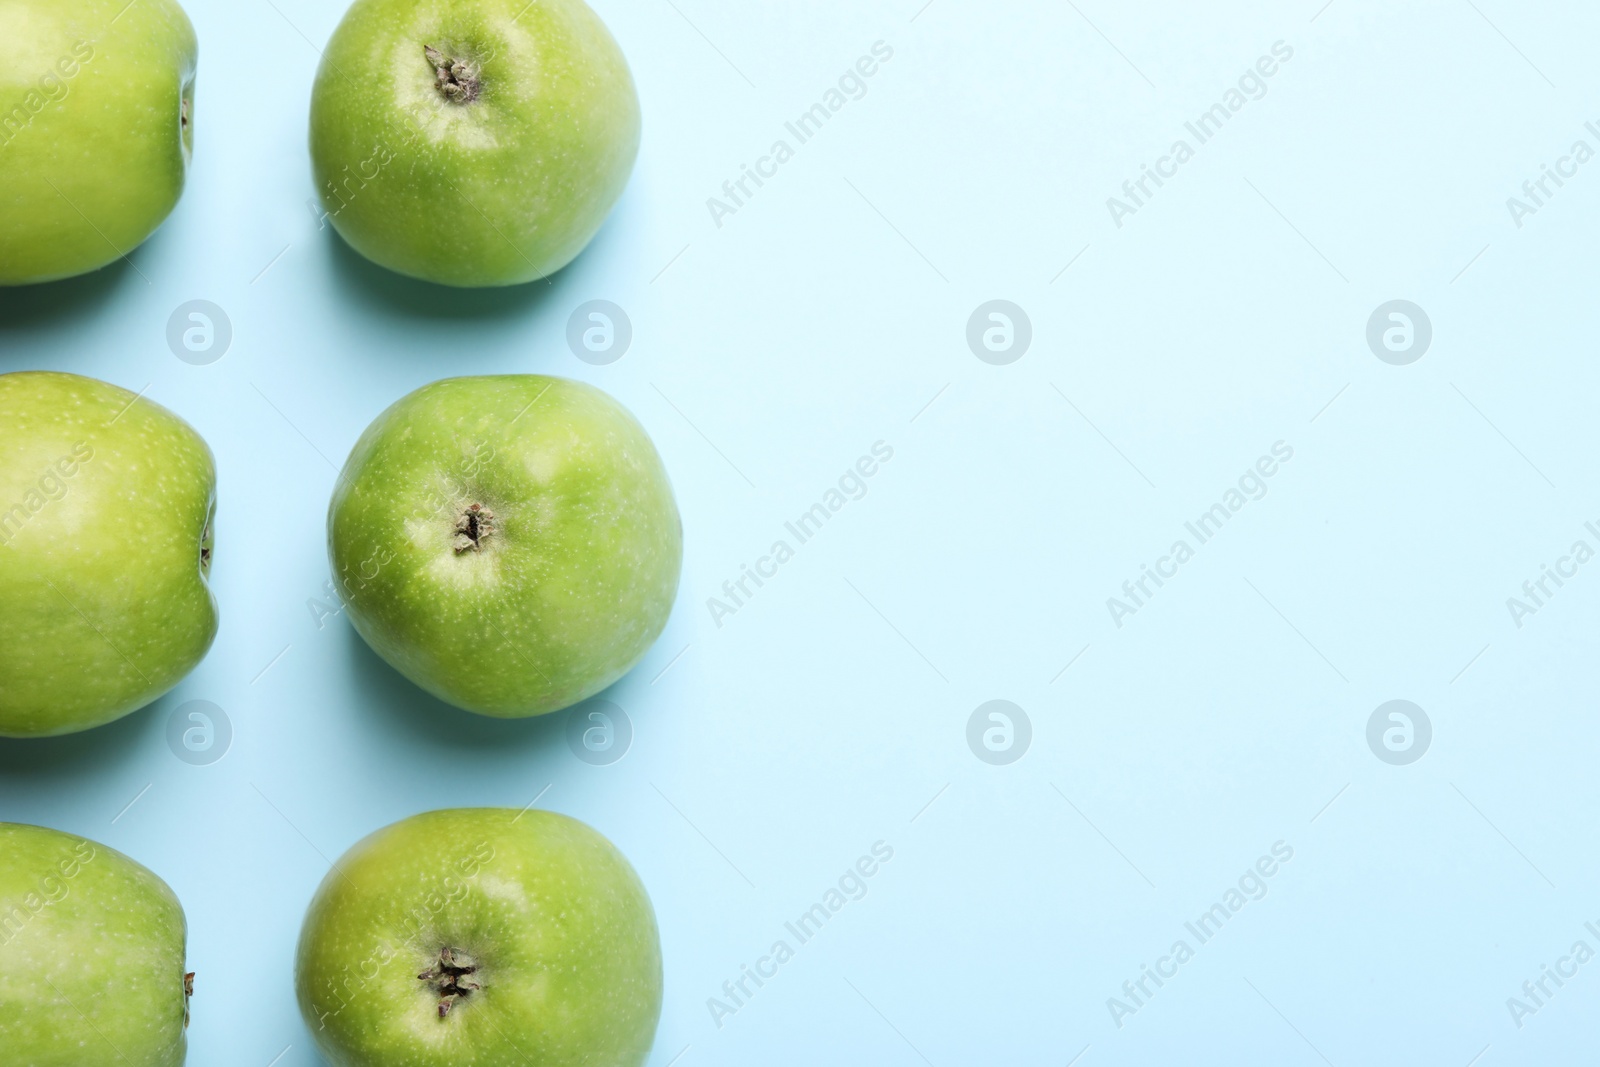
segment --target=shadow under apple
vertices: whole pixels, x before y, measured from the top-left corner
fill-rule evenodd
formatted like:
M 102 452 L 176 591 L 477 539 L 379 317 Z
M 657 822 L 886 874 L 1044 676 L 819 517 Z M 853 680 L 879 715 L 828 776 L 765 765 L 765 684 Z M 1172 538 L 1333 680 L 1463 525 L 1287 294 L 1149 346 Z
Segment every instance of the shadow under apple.
M 126 258 L 120 258 L 104 268 L 68 279 L 31 285 L 0 287 L 0 335 L 31 330 L 43 325 L 70 321 L 108 303 L 116 290 L 127 284 L 145 285 Z
M 469 319 L 479 322 L 535 316 L 570 267 L 548 277 L 519 285 L 491 288 L 456 288 L 412 278 L 375 264 L 357 252 L 330 227 L 323 232 L 322 248 L 331 262 L 330 274 L 341 288 L 340 295 L 375 306 L 381 313 L 406 317 L 439 320 Z
M 47 781 L 60 778 L 78 779 L 95 776 L 95 772 L 115 764 L 135 761 L 142 750 L 153 748 L 158 742 L 175 695 L 167 694 L 150 705 L 105 725 L 75 734 L 38 738 L 0 738 L 0 776 L 10 781 Z
M 343 630 L 349 651 L 354 687 L 367 697 L 357 703 L 356 714 L 376 720 L 373 729 L 389 729 L 397 725 L 430 746 L 475 751 L 485 756 L 503 752 L 509 760 L 526 761 L 530 755 L 557 758 L 566 753 L 563 733 L 566 711 L 524 719 L 499 719 L 470 713 L 439 700 L 412 683 L 375 653 L 352 627 L 346 625 Z

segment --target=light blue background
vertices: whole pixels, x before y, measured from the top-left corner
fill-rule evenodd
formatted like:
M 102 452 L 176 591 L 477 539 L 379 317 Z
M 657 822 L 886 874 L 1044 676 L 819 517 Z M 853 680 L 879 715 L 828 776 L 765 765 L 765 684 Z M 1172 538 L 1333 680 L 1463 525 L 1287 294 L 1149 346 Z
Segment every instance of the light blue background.
M 203 432 L 220 460 L 219 642 L 196 673 L 151 709 L 76 739 L 0 745 L 0 818 L 54 825 L 123 849 L 167 878 L 187 906 L 196 983 L 191 1063 L 299 1067 L 319 1063 L 293 1003 L 290 961 L 303 907 L 333 858 L 376 826 L 437 806 L 541 804 L 591 822 L 629 854 L 652 892 L 663 930 L 668 992 L 652 1065 L 1005 1063 L 1553 1064 L 1593 1049 L 1600 962 L 1589 964 L 1519 1030 L 1505 1004 L 1600 919 L 1595 838 L 1600 565 L 1591 564 L 1518 629 L 1505 602 L 1600 517 L 1594 482 L 1597 161 L 1518 229 L 1505 202 L 1600 119 L 1599 12 L 1575 2 L 1106 3 L 602 1 L 598 6 L 633 62 L 647 121 L 634 181 L 595 244 L 561 276 L 514 292 L 458 293 L 412 284 L 364 264 L 313 218 L 305 131 L 310 82 L 340 5 L 303 0 L 188 0 L 202 43 L 194 172 L 177 213 L 126 265 L 68 284 L 0 295 L 0 369 L 69 369 L 143 390 Z M 386 669 L 339 618 L 325 620 L 324 514 L 335 471 L 363 427 L 395 398 L 439 376 L 549 372 L 599 384 L 640 416 L 672 470 L 688 534 L 682 595 L 669 629 L 639 668 L 609 693 L 637 732 L 622 762 L 593 768 L 567 749 L 562 718 L 499 724 L 446 709 Z M 1105 602 L 1281 439 L 1295 456 L 1137 615 L 1114 626 Z M 705 204 L 880 39 L 895 55 L 825 129 L 719 229 Z M 880 439 L 895 458 L 739 612 L 716 626 L 705 604 Z M 1106 1003 L 1280 839 L 1295 858 L 1120 1030 Z M 1105 203 L 1281 39 L 1294 57 L 1139 213 L 1114 226 Z M 895 859 L 720 1030 L 706 1005 L 880 839 Z M 1433 721 L 1432 748 L 1409 767 L 1380 763 L 1364 739 L 1371 711 L 1393 697 L 1417 701 Z M 600 297 L 628 310 L 633 347 L 610 367 L 580 363 L 564 343 L 572 309 Z M 188 767 L 163 740 L 169 714 L 195 698 L 223 706 L 236 734 L 220 763 Z M 224 307 L 236 334 L 220 363 L 190 367 L 167 349 L 168 315 L 196 297 Z M 1409 367 L 1379 362 L 1363 336 L 1374 307 L 1412 299 L 1432 317 L 1433 347 Z M 1024 707 L 1035 734 L 1020 763 L 990 767 L 966 747 L 968 715 L 996 697 Z M 981 363 L 964 340 L 972 309 L 1000 297 L 1026 309 L 1035 339 L 1012 366 Z

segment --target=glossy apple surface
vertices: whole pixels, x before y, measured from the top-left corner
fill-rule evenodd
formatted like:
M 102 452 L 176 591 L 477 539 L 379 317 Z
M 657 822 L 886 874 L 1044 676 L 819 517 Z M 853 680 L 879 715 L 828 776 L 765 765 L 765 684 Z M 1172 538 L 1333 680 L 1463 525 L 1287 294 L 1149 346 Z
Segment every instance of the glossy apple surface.
M 0 4 L 0 41 L 4 41 L 4 62 L 0 64 L 0 286 L 60 279 L 98 269 L 133 251 L 159 226 L 180 200 L 192 147 L 193 93 L 198 48 L 193 27 L 179 4 L 168 0 L 3 0 Z
M 18 1067 L 177 1067 L 184 1062 L 192 976 L 185 973 L 186 922 L 179 900 L 158 876 L 126 856 L 87 839 L 41 827 L 0 823 L 0 970 L 0 1051 L 6 1064 Z
M 315 182 L 331 224 L 353 248 L 376 263 L 414 277 L 461 287 L 504 286 L 540 278 L 565 266 L 587 245 L 624 189 L 637 154 L 641 127 L 637 95 L 624 55 L 598 16 L 580 0 L 355 0 L 328 44 L 313 89 L 310 142 Z
M 198 434 L 173 413 L 118 386 L 68 373 L 24 372 L 0 375 L 0 736 L 23 737 L 70 733 L 100 725 L 147 705 L 171 689 L 202 660 L 217 631 L 217 610 L 208 582 L 215 499 L 215 470 L 211 452 Z
M 369 426 L 354 447 L 336 487 L 329 511 L 329 546 L 334 578 L 353 624 L 376 652 L 419 686 L 458 707 L 499 718 L 544 714 L 577 703 L 615 682 L 643 656 L 665 626 L 678 586 L 682 553 L 681 523 L 665 468 L 648 436 L 632 415 L 602 391 L 578 382 L 532 374 L 448 379 L 425 386 L 394 404 Z
M 629 863 L 607 839 L 579 821 L 539 810 L 457 809 L 420 814 L 379 831 L 351 848 L 324 879 L 307 911 L 296 955 L 296 989 L 301 1012 L 323 1057 L 335 1067 L 639 1067 L 650 1051 L 662 1003 L 662 967 L 658 930 L 648 895 Z

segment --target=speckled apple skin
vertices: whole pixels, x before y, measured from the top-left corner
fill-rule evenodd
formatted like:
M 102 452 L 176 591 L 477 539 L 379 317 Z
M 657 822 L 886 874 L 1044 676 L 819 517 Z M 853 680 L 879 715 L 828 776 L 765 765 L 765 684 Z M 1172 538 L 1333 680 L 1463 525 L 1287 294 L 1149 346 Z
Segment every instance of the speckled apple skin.
M 581 0 L 355 0 L 326 46 L 312 94 L 310 146 L 315 182 L 332 226 L 359 253 L 391 270 L 442 284 L 466 287 L 517 285 L 552 273 L 571 261 L 591 240 L 628 182 L 640 143 L 640 105 L 627 61 L 601 19 Z M 468 104 L 442 98 L 425 48 L 439 48 L 481 66 L 481 94 Z
M 84 838 L 41 827 L 0 823 L 0 1050 L 7 1067 L 178 1067 L 186 1057 L 185 917 L 177 897 L 157 875 L 122 854 Z
M 70 733 L 101 725 L 147 705 L 171 689 L 201 661 L 215 638 L 219 618 L 201 549 L 209 553 L 216 484 L 214 459 L 203 438 L 175 414 L 127 390 L 91 378 L 51 372 L 0 374 L 0 736 L 26 737 Z
M 308 910 L 296 954 L 296 989 L 301 1012 L 322 1056 L 335 1067 L 636 1067 L 646 1061 L 662 1005 L 662 961 L 654 910 L 636 873 L 610 841 L 583 823 L 544 810 L 458 809 L 423 813 L 380 830 L 347 851 L 323 881 Z M 442 1019 L 437 997 L 421 979 L 446 946 L 472 957 L 481 989 L 462 997 Z
M 4 62 L 0 64 L 0 286 L 55 280 L 92 271 L 133 252 L 167 217 L 181 197 L 191 153 L 194 127 L 193 92 L 198 49 L 194 28 L 178 2 L 164 0 L 6 0 L 0 4 L 0 40 L 4 40 Z
M 599 389 L 578 382 L 533 374 L 444 379 L 417 390 L 383 412 L 359 438 L 338 481 L 329 511 L 329 544 L 334 577 L 354 627 L 379 655 L 419 686 L 457 707 L 497 718 L 545 714 L 579 702 L 609 686 L 635 665 L 663 630 L 674 602 L 682 565 L 682 526 L 666 471 L 646 432 L 624 408 Z M 458 517 L 474 502 L 493 511 L 494 532 L 480 550 L 456 551 Z

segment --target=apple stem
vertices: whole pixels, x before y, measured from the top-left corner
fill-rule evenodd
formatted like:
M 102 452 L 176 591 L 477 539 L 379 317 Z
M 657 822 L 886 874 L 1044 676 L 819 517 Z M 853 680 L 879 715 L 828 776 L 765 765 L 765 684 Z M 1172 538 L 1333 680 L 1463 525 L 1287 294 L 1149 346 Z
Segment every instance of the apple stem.
M 467 979 L 478 970 L 475 960 L 468 955 L 445 946 L 440 952 L 438 962 L 429 970 L 419 974 L 417 978 L 429 984 L 430 989 L 439 996 L 438 1015 L 442 1020 L 447 1017 L 457 1000 L 468 996 L 471 992 L 482 988 L 480 983 Z
M 468 104 L 475 100 L 481 92 L 481 69 L 478 64 L 444 55 L 440 50 L 432 46 L 425 46 L 425 56 L 435 70 L 437 91 L 449 102 L 461 104 Z
M 456 532 L 454 547 L 457 555 L 470 551 L 480 551 L 483 545 L 494 533 L 494 513 L 489 509 L 473 502 L 458 517 L 455 528 Z

